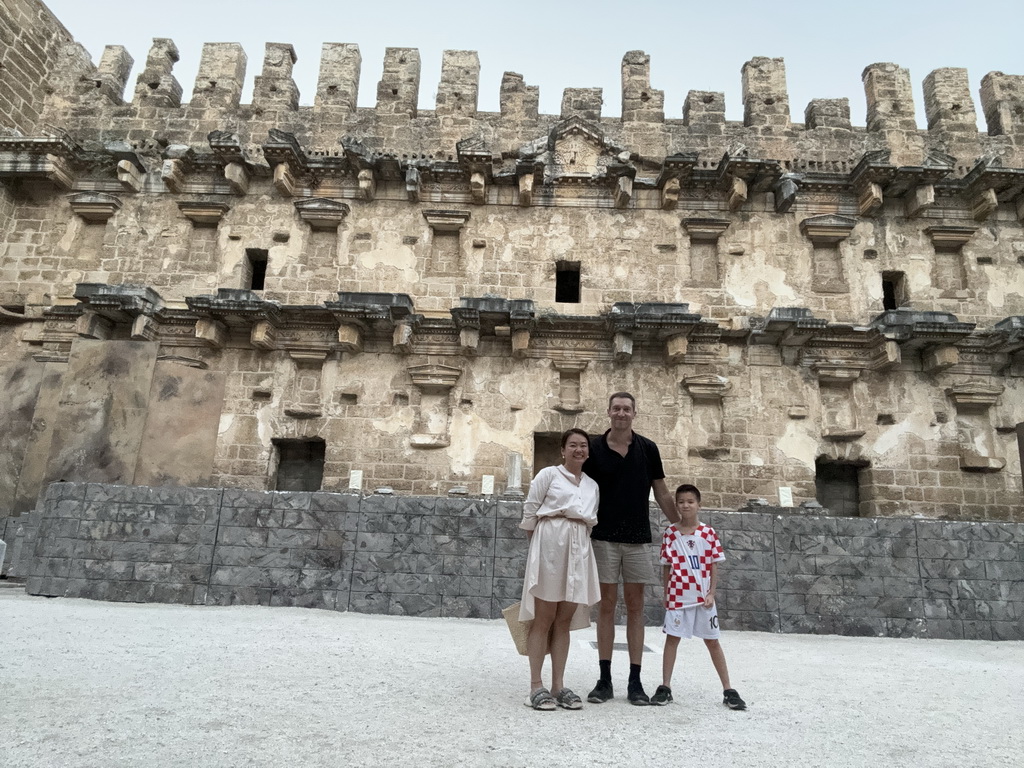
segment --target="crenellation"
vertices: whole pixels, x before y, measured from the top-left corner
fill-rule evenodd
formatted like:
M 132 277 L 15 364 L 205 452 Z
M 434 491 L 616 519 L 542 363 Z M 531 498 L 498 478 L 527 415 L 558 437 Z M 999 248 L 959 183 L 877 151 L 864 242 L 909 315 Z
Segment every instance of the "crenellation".
M 337 109 L 345 113 L 354 113 L 357 107 L 359 82 L 361 70 L 361 55 L 358 45 L 345 43 L 324 43 L 322 47 L 318 84 L 314 104 L 314 108 L 320 111 L 331 109 Z
M 277 43 L 266 43 L 262 73 L 254 80 L 253 106 L 267 110 L 280 109 L 293 112 L 299 109 L 300 92 L 293 78 L 293 67 L 297 60 L 296 52 L 291 44 Z
M 651 89 L 650 76 L 650 56 L 642 51 L 628 51 L 623 58 L 621 66 L 622 92 L 622 104 L 621 113 L 623 122 L 650 122 L 657 123 L 664 122 L 664 91 Z
M 981 85 L 981 101 L 990 136 L 1005 135 L 1018 137 L 1024 134 L 1024 75 L 1008 75 L 1001 72 L 990 72 L 983 77 Z
M 971 95 L 967 70 L 962 68 L 944 68 L 935 70 L 926 77 L 923 84 L 926 116 L 928 130 L 952 134 L 962 134 L 964 138 L 977 138 L 977 116 Z
M 917 128 L 910 75 L 908 70 L 891 63 L 876 63 L 865 68 L 862 75 L 867 103 L 867 129 L 874 132 L 893 131 L 916 132 Z
M 603 90 L 599 88 L 566 88 L 563 92 L 560 115 L 562 119 L 577 117 L 587 120 L 600 121 L 603 102 Z
M 225 109 L 238 109 L 246 72 L 247 60 L 246 54 L 238 43 L 205 43 L 203 48 L 190 106 L 194 108 Z
M 417 48 L 392 48 L 386 48 L 382 78 L 378 83 L 376 109 L 378 115 L 405 115 L 414 119 L 417 115 L 417 109 L 421 70 L 420 54 Z
M 775 129 L 784 129 L 789 127 L 791 121 L 784 62 L 782 58 L 755 57 L 742 66 L 742 95 L 744 110 L 744 125 L 748 127 L 769 127 Z
M 174 65 L 179 61 L 180 55 L 178 49 L 173 40 L 166 38 L 154 38 L 143 72 L 138 76 L 133 106 L 139 109 L 145 106 L 170 107 L 181 107 L 182 87 L 172 72 Z
M 123 46 L 115 45 L 110 45 L 105 47 L 95 74 L 95 79 L 91 81 L 83 79 L 82 87 L 97 93 L 109 100 L 112 104 L 123 105 L 124 93 L 131 70 L 134 64 L 134 59 Z M 81 95 L 86 95 L 85 90 L 80 90 Z
M 805 129 L 827 128 L 851 129 L 850 107 L 848 98 L 838 98 L 836 99 L 813 99 L 805 109 Z
M 441 116 L 473 116 L 477 113 L 479 84 L 480 64 L 477 51 L 445 50 L 442 57 L 441 77 L 437 92 L 436 103 L 436 115 Z
M 699 128 L 706 131 L 720 133 L 726 122 L 725 109 L 725 94 L 721 92 L 690 90 L 683 105 L 683 123 L 693 129 Z
M 500 111 L 502 118 L 519 121 L 524 120 L 537 121 L 539 111 L 539 87 L 526 85 L 522 75 L 514 72 L 504 72 L 500 88 Z

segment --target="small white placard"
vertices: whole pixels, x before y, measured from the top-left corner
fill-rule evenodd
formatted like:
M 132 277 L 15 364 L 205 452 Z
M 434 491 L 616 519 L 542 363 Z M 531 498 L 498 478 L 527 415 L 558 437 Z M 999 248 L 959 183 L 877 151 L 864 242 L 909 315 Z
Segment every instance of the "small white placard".
M 792 487 L 779 487 L 778 492 L 780 506 L 787 507 L 792 507 L 793 505 Z
M 494 475 L 483 475 L 481 489 L 482 495 L 494 495 Z
M 361 490 L 363 482 L 363 470 L 353 470 L 350 472 L 349 489 L 354 490 Z

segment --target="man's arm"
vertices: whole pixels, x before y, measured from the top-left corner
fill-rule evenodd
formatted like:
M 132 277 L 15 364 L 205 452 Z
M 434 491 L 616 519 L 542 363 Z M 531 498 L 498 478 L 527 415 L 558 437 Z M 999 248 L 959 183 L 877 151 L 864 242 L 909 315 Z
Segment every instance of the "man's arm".
M 672 523 L 679 523 L 679 517 L 675 508 L 674 498 L 668 488 L 664 478 L 653 480 L 652 486 L 656 502 L 661 509 L 666 518 Z

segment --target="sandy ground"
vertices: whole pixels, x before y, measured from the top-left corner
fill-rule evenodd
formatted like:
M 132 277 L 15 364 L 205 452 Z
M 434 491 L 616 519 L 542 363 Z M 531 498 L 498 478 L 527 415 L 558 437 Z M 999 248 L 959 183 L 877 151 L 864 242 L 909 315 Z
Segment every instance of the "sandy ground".
M 633 707 L 625 701 L 626 658 L 617 651 L 614 670 L 617 698 L 579 711 L 536 712 L 523 705 L 529 678 L 526 660 L 515 653 L 502 621 L 404 618 L 309 610 L 250 607 L 223 608 L 125 604 L 34 597 L 0 589 L 0 766 L 529 766 L 552 765 L 809 766 L 1021 766 L 1024 762 L 1024 643 L 856 638 L 733 632 L 722 636 L 734 683 L 749 704 L 748 712 L 727 711 L 703 643 L 683 641 L 674 682 L 676 703 L 665 707 Z M 575 633 L 566 681 L 584 696 L 595 681 L 597 666 L 592 629 Z M 649 694 L 660 680 L 662 633 L 649 629 L 644 678 Z

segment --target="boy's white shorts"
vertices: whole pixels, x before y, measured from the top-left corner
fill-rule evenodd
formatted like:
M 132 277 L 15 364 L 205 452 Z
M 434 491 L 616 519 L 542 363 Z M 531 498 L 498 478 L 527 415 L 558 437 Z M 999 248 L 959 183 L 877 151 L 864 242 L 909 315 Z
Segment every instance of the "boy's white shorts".
M 720 639 L 720 633 L 717 610 L 717 603 L 709 609 L 699 605 L 682 609 L 666 610 L 663 630 L 666 634 L 688 639 L 694 637 L 707 640 Z

